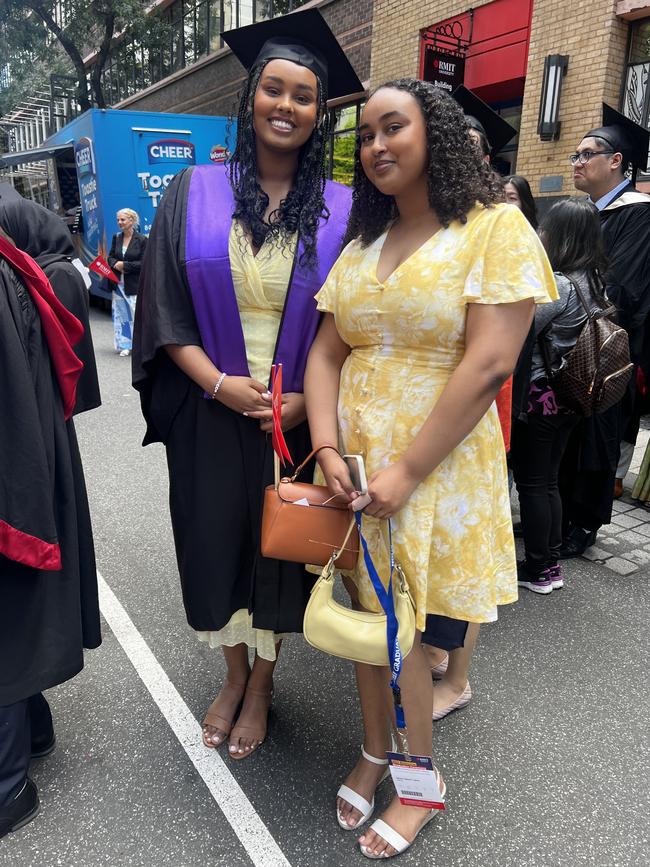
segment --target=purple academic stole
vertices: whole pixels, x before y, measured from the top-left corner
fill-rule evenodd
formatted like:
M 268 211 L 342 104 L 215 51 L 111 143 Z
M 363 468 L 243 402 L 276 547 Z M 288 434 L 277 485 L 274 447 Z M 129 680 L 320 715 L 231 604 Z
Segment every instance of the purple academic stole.
M 201 165 L 192 170 L 188 197 L 185 248 L 186 272 L 204 350 L 216 366 L 230 375 L 249 376 L 244 337 L 233 283 L 228 251 L 234 201 L 232 191 L 223 166 Z M 299 265 L 303 246 L 300 241 L 288 290 L 277 340 L 274 362 L 283 364 L 284 392 L 302 392 L 306 360 L 319 323 L 319 315 L 314 298 L 339 254 L 351 202 L 351 190 L 339 184 L 328 181 L 324 196 L 331 215 L 327 221 L 322 220 L 317 238 L 318 264 L 312 271 Z

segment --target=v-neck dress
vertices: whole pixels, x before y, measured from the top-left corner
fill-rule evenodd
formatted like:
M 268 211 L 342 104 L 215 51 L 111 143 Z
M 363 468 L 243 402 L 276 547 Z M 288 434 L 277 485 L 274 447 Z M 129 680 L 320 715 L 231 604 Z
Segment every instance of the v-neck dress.
M 508 204 L 487 209 L 477 204 L 463 225 L 458 220 L 435 234 L 381 283 L 377 277 L 377 265 L 386 234 L 364 249 L 356 239 L 342 253 L 317 297 L 319 309 L 334 315 L 338 332 L 351 349 L 341 372 L 338 411 L 341 447 L 347 453 L 363 455 L 368 476 L 398 460 L 414 439 L 464 355 L 467 308 L 469 304 L 502 304 L 533 298 L 538 304 L 557 298 L 553 274 L 540 241 L 518 209 Z M 480 623 L 497 619 L 497 606 L 517 599 L 517 579 L 504 444 L 494 403 L 474 429 L 415 490 L 405 507 L 392 519 L 396 558 L 402 564 L 417 606 L 417 629 L 424 630 L 427 613 Z M 363 529 L 381 575 L 388 576 L 384 523 L 364 515 Z M 358 587 L 362 604 L 371 611 L 380 609 L 361 557 L 352 575 Z

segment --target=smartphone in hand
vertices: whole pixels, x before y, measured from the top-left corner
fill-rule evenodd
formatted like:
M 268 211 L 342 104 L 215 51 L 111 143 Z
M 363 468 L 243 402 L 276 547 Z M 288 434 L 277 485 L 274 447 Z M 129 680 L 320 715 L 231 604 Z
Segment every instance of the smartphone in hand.
M 347 465 L 350 473 L 351 480 L 355 490 L 358 494 L 363 495 L 367 493 L 368 487 L 367 479 L 363 457 L 360 455 L 344 455 L 343 458 Z

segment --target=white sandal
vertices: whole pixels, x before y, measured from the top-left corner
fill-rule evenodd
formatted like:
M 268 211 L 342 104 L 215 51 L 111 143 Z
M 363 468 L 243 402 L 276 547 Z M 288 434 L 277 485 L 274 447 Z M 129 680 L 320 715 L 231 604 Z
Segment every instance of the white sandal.
M 366 858 L 374 860 L 389 858 L 401 854 L 409 848 L 426 825 L 438 814 L 439 810 L 433 808 L 423 822 L 418 830 L 414 839 L 410 842 L 384 821 L 379 819 L 372 823 L 369 830 L 373 831 L 394 849 L 396 850 L 394 855 L 377 855 L 360 844 L 360 851 Z M 440 772 L 436 768 L 438 783 L 443 803 L 446 795 L 446 786 L 441 776 Z
M 374 811 L 375 802 L 374 795 L 371 802 L 369 802 L 355 791 L 344 784 L 340 786 L 336 798 L 340 797 L 363 814 L 355 825 L 349 825 L 342 817 L 340 811 L 337 806 L 337 818 L 339 826 L 344 830 L 351 831 L 357 829 L 369 819 Z M 362 744 L 361 749 L 362 756 L 365 760 L 373 764 L 387 767 L 379 782 L 378 786 L 389 776 L 388 759 L 380 759 L 367 753 Z

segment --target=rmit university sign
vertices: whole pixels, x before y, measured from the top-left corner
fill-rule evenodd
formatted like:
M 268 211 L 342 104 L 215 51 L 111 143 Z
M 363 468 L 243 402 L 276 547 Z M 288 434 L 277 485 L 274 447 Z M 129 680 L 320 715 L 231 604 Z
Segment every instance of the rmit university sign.
M 464 72 L 465 58 L 441 52 L 426 44 L 423 69 L 423 79 L 450 93 L 464 81 Z

